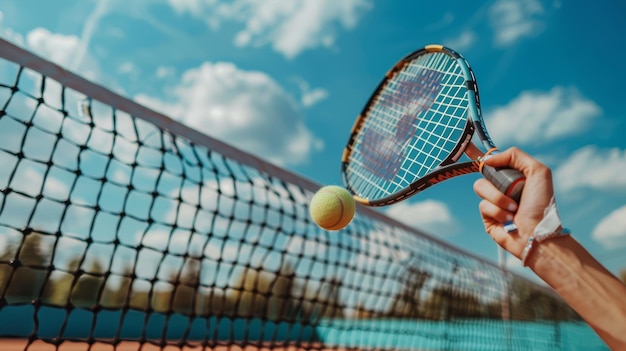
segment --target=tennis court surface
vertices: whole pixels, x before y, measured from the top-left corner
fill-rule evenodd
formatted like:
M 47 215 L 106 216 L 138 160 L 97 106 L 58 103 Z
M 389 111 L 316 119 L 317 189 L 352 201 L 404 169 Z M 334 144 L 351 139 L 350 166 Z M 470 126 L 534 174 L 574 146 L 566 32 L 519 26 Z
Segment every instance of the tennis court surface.
M 235 345 L 207 347 L 197 346 L 184 346 L 180 347 L 174 346 L 165 346 L 163 347 L 148 343 L 142 344 L 135 342 L 122 342 L 114 346 L 109 344 L 97 343 L 90 345 L 86 343 L 76 342 L 65 342 L 57 348 L 54 346 L 40 341 L 36 341 L 28 346 L 28 350 L 35 351 L 60 350 L 61 351 L 85 351 L 89 350 L 94 351 L 161 351 L 262 351 L 303 351 L 307 350 L 330 351 L 350 351 L 350 349 L 342 348 L 331 349 L 320 347 L 320 345 L 294 346 L 239 346 Z M 27 340 L 19 339 L 0 339 L 0 348 L 4 351 L 23 351 L 29 342 Z

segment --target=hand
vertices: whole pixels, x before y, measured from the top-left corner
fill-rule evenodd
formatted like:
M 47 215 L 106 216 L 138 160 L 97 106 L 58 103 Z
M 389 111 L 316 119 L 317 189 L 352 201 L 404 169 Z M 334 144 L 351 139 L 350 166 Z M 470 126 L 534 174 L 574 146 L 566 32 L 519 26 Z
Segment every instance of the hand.
M 549 204 L 554 194 L 551 171 L 549 168 L 517 148 L 511 148 L 503 152 L 496 154 L 486 160 L 485 164 L 494 167 L 507 167 L 519 170 L 526 176 L 526 181 L 519 205 L 498 190 L 492 183 L 482 177 L 474 183 L 474 190 L 483 200 L 479 203 L 479 208 L 486 231 L 499 245 L 517 257 L 520 258 L 528 239 L 533 233 L 535 228 L 544 216 L 544 210 Z M 518 228 L 517 232 L 507 233 L 502 224 L 512 220 Z
M 626 302 L 626 286 L 615 277 L 573 238 L 569 235 L 557 240 L 546 240 L 533 250 L 535 259 L 528 265 L 536 274 L 559 294 L 592 327 L 611 349 L 626 350 Z M 479 179 L 474 184 L 474 190 L 482 198 L 479 207 L 486 231 L 502 247 L 520 259 L 529 237 L 533 236 L 535 229 L 544 216 L 544 211 L 552 199 L 554 194 L 551 172 L 549 168 L 517 148 L 511 148 L 486 160 L 485 164 L 494 167 L 510 167 L 520 171 L 527 177 L 519 205 L 507 197 L 485 179 Z M 514 222 L 518 230 L 508 234 L 502 224 L 510 220 Z

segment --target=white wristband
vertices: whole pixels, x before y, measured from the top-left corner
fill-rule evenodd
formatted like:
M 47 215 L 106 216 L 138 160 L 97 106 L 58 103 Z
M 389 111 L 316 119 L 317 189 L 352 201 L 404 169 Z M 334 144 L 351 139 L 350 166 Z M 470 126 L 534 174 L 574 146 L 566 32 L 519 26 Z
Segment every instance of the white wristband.
M 527 266 L 526 262 L 535 242 L 539 243 L 552 238 L 568 235 L 572 233 L 567 229 L 562 227 L 561 220 L 559 216 L 556 204 L 554 197 L 552 197 L 551 201 L 544 211 L 544 217 L 538 224 L 535 229 L 533 235 L 529 238 L 521 256 L 521 262 L 523 266 Z

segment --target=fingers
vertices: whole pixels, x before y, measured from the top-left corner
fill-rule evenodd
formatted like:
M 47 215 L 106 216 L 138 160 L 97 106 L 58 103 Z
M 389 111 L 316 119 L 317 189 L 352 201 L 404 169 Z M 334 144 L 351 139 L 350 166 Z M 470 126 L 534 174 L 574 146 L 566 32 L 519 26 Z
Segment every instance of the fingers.
M 545 165 L 514 146 L 485 160 L 485 163 L 493 167 L 508 167 L 517 169 L 523 173 L 526 177 L 526 181 L 521 199 L 519 204 L 519 208 L 525 211 L 532 211 L 529 216 L 539 219 L 543 217 L 543 210 L 548 204 L 554 193 L 551 170 Z M 496 202 L 500 207 L 504 204 L 501 202 Z M 493 200 L 494 196 L 487 199 Z M 534 228 L 531 224 L 528 228 Z
M 491 202 L 487 200 L 482 200 L 479 205 L 479 209 L 483 217 L 488 217 L 492 219 L 499 224 L 512 221 L 514 217 L 513 213 L 505 210 L 495 205 Z
M 486 231 L 497 244 L 509 251 L 512 250 L 511 245 L 511 235 L 507 233 L 502 224 L 504 219 L 508 218 L 511 214 L 503 210 L 486 200 L 480 201 L 479 207 L 485 228 Z
M 514 146 L 485 160 L 485 163 L 493 167 L 507 167 L 516 169 L 522 172 L 526 177 L 526 182 L 519 206 L 520 209 L 531 210 L 537 213 L 531 214 L 535 217 L 542 218 L 543 214 L 543 210 L 550 200 L 554 193 L 551 170 L 545 165 Z M 502 206 L 501 202 L 495 203 Z
M 526 181 L 519 205 L 502 193 L 486 179 L 479 179 L 474 184 L 474 191 L 484 200 L 480 203 L 479 207 L 486 230 L 495 241 L 508 251 L 519 258 L 525 246 L 528 238 L 532 236 L 537 225 L 544 215 L 544 210 L 551 200 L 554 193 L 551 171 L 548 167 L 517 148 L 511 148 L 494 155 L 485 160 L 485 164 L 494 167 L 507 167 L 519 170 L 526 176 Z M 512 218 L 515 225 L 510 226 Z
M 479 209 L 487 232 L 500 246 L 511 252 L 517 252 L 511 234 L 517 231 L 517 228 L 513 221 L 517 208 L 517 204 L 511 199 L 498 190 L 492 183 L 485 179 L 481 178 L 474 183 L 474 191 L 483 199 L 479 204 Z
M 485 179 L 483 178 L 477 180 L 474 184 L 473 188 L 477 195 L 491 203 L 502 211 L 512 215 L 508 221 L 512 220 L 512 216 L 517 209 L 517 205 L 515 201 L 508 197 L 495 187 L 492 183 Z M 504 220 L 503 222 L 508 220 Z
M 485 164 L 494 167 L 509 167 L 520 170 L 525 175 L 528 177 L 533 170 L 540 168 L 547 168 L 547 167 L 524 152 L 516 147 L 512 147 L 500 153 L 497 153 L 485 160 Z

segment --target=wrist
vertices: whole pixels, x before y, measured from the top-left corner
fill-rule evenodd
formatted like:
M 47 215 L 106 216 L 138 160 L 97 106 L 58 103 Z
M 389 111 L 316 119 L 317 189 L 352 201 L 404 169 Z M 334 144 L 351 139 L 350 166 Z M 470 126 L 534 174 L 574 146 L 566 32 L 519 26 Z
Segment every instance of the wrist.
M 543 242 L 535 246 L 527 257 L 526 262 L 526 266 L 551 285 L 550 280 L 550 276 L 555 275 L 563 277 L 567 276 L 566 271 L 576 270 L 578 260 L 575 246 L 578 244 L 571 235 L 564 235 Z
M 530 266 L 529 260 L 532 255 L 538 255 L 540 251 L 538 247 L 546 245 L 542 243 L 549 239 L 554 239 L 570 235 L 572 233 L 569 229 L 559 226 L 556 230 L 550 233 L 540 236 L 534 235 L 529 238 L 523 250 L 520 258 L 523 266 Z
M 528 260 L 533 251 L 537 251 L 535 247 L 544 241 L 570 235 L 572 233 L 567 229 L 562 227 L 560 217 L 558 213 L 554 197 L 552 197 L 548 205 L 544 210 L 544 216 L 540 222 L 538 223 L 530 237 L 528 239 L 520 256 L 521 262 L 523 266 L 528 266 Z

